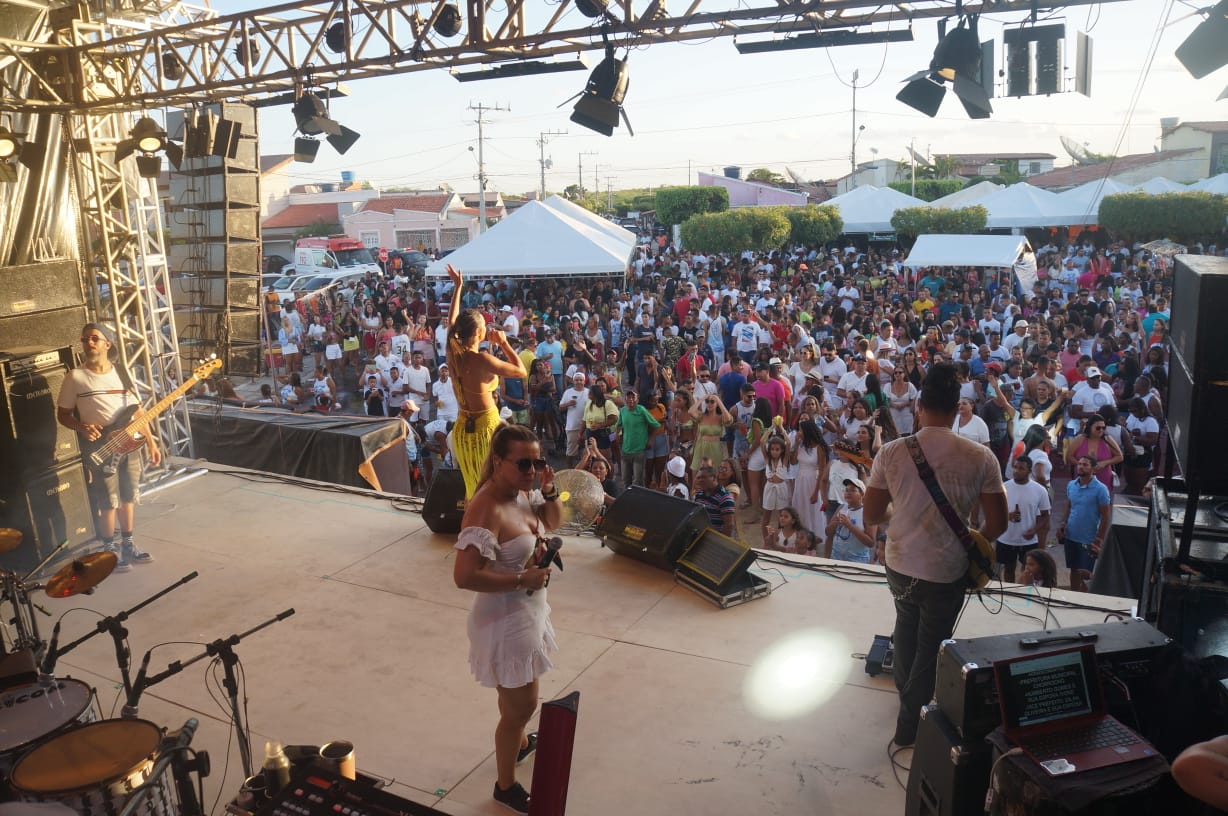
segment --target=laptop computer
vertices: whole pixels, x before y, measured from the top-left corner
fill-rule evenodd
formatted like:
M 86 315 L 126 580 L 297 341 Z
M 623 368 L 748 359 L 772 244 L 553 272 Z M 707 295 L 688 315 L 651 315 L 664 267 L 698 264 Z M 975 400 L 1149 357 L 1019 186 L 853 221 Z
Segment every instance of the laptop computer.
M 1084 646 L 994 662 L 993 669 L 1006 736 L 1052 776 L 1095 769 L 1158 755 L 1157 750 L 1136 733 L 1107 713 L 1104 703 L 1094 646 Z

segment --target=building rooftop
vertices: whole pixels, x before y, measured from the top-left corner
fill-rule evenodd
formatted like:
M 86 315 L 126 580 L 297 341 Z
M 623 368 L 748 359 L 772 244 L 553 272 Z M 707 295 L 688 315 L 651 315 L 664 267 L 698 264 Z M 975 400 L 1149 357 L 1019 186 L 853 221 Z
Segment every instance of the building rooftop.
M 1183 149 L 1133 154 L 1119 157 L 1114 160 L 1092 165 L 1074 165 L 1055 169 L 1051 171 L 1027 177 L 1023 180 L 1032 185 L 1044 188 L 1061 188 L 1072 187 L 1090 181 L 1115 175 L 1197 152 L 1198 148 Z
M 438 213 L 442 212 L 452 199 L 452 193 L 435 193 L 382 196 L 365 202 L 360 211 L 367 212 L 378 212 L 390 214 L 397 210 Z
M 262 223 L 262 229 L 281 229 L 301 227 L 320 221 L 332 224 L 339 224 L 338 205 L 334 203 L 303 204 L 291 205 L 265 219 Z

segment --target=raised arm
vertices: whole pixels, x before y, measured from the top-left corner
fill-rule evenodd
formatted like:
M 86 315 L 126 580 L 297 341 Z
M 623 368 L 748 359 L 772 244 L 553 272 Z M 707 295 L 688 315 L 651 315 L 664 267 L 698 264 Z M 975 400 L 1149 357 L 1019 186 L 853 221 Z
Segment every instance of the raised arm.
M 449 277 L 453 282 L 454 286 L 451 301 L 449 307 L 449 325 L 454 324 L 459 316 L 463 283 L 463 275 L 461 271 L 448 264 L 446 268 Z

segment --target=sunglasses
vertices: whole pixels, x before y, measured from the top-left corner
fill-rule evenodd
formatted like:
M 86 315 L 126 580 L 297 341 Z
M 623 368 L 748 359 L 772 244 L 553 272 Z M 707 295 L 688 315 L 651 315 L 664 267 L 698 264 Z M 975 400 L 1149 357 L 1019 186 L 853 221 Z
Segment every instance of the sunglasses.
M 544 470 L 548 464 L 545 459 L 540 459 L 521 458 L 516 460 L 507 460 L 513 462 L 521 472 L 526 473 L 535 468 L 538 470 Z
M 106 342 L 106 338 L 99 336 L 90 336 L 88 337 L 81 337 L 80 342 L 84 344 L 95 343 L 101 343 Z

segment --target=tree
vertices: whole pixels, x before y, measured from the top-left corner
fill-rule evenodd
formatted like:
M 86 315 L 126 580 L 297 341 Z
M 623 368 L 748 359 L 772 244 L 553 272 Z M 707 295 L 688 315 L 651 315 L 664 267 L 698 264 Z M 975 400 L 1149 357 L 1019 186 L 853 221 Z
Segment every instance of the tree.
M 789 237 L 791 226 L 783 207 L 748 207 L 719 213 L 703 213 L 694 215 L 681 225 L 682 243 L 690 250 L 702 252 L 740 252 L 746 250 L 761 251 L 781 247 Z
M 838 237 L 843 231 L 843 223 L 838 208 L 828 205 L 819 206 L 809 205 L 805 207 L 784 209 L 784 214 L 791 226 L 789 242 L 811 246 L 825 243 Z
M 342 228 L 340 224 L 333 222 L 329 222 L 321 219 L 312 222 L 302 227 L 295 232 L 296 239 L 300 238 L 315 237 L 325 237 L 342 233 Z
M 899 235 L 910 238 L 925 234 L 974 234 L 985 230 L 988 214 L 986 207 L 974 205 L 965 208 L 955 209 L 920 207 L 903 208 L 895 211 L 891 219 L 891 225 Z
M 666 225 L 682 224 L 695 214 L 722 212 L 729 209 L 729 193 L 724 187 L 704 186 L 661 187 L 656 194 L 657 222 Z
M 787 179 L 782 175 L 767 168 L 756 168 L 748 173 L 747 178 L 750 181 L 755 181 L 775 185 L 782 185 L 787 183 Z
M 1142 193 L 1128 193 L 1105 196 L 1101 203 L 1097 222 L 1112 233 L 1127 240 L 1150 240 L 1162 236 L 1181 243 L 1223 234 L 1228 213 L 1228 200 L 1225 196 L 1199 192 L 1187 192 L 1153 196 Z
M 929 202 L 958 191 L 965 186 L 963 179 L 924 179 L 918 178 L 915 185 L 916 189 L 915 196 L 921 200 Z M 888 183 L 890 188 L 914 196 L 911 180 Z

